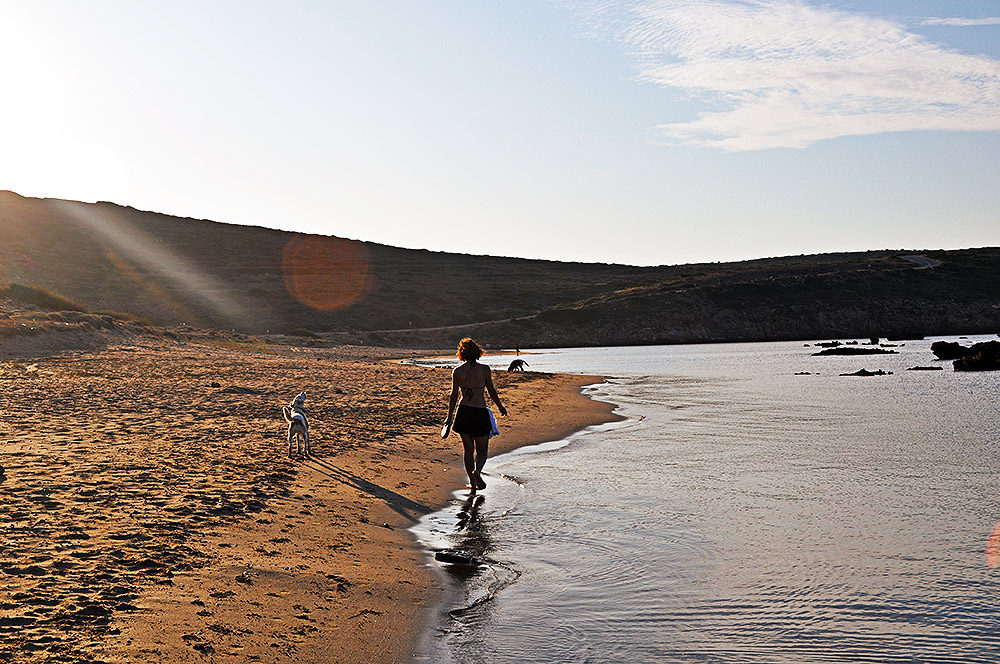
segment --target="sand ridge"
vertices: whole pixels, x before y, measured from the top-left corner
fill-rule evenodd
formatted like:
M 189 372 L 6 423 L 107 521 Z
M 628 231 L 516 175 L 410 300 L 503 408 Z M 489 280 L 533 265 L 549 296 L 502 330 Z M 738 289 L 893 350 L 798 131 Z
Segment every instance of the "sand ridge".
M 94 351 L 71 351 L 54 357 L 0 361 L 0 449 L 6 473 L 2 483 L 0 572 L 5 583 L 0 594 L 0 658 L 12 661 L 322 661 L 327 662 L 396 661 L 407 658 L 423 615 L 419 608 L 434 600 L 438 583 L 405 529 L 422 515 L 442 505 L 463 480 L 458 439 L 437 436 L 447 405 L 449 371 L 385 362 L 406 353 L 366 348 L 304 348 L 150 340 Z M 579 385 L 594 379 L 498 372 L 495 381 L 511 412 L 495 450 L 560 437 L 584 425 L 608 419 L 610 407 L 579 397 Z M 310 461 L 288 460 L 280 406 L 305 389 L 316 457 Z

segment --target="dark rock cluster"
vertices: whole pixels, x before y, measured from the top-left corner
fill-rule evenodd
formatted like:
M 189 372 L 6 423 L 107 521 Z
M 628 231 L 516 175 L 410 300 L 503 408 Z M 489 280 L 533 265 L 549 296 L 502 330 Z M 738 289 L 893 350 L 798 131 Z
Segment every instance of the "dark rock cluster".
M 865 355 L 888 354 L 897 354 L 897 351 L 890 350 L 886 350 L 882 348 L 860 347 L 852 346 L 853 347 L 838 346 L 836 347 L 829 347 L 812 355 L 817 356 L 840 355 Z
M 874 376 L 878 376 L 893 375 L 891 371 L 887 372 L 881 369 L 870 371 L 864 368 L 863 368 L 855 372 L 849 373 L 841 373 L 840 376 L 859 376 L 863 377 Z
M 964 346 L 956 342 L 937 341 L 931 344 L 931 350 L 939 360 L 955 360 L 964 356 L 970 349 L 970 347 Z
M 953 364 L 955 371 L 981 371 L 1000 370 L 1000 341 L 987 341 L 989 342 L 977 343 L 967 350 L 963 356 L 955 360 Z

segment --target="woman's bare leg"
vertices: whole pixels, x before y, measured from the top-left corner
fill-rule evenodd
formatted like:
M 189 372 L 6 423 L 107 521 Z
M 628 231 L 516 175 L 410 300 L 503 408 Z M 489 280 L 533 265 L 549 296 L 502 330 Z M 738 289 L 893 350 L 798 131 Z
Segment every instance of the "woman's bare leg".
M 486 484 L 481 477 L 481 473 L 488 458 L 489 435 L 474 438 L 475 448 L 475 485 L 478 489 L 482 489 L 486 488 Z
M 477 480 L 476 455 L 476 448 L 477 440 L 473 438 L 470 434 L 462 433 L 460 435 L 463 443 L 464 451 L 464 462 L 465 468 L 469 477 L 469 485 L 474 493 L 479 488 Z

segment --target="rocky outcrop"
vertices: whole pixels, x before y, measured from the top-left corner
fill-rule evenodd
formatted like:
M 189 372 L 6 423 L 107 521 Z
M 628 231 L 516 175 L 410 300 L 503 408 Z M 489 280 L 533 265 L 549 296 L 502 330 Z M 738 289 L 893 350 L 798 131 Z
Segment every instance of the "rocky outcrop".
M 851 373 L 843 373 L 839 376 L 859 376 L 863 377 L 872 376 L 877 376 L 892 375 L 891 371 L 887 372 L 881 369 L 873 371 L 867 370 L 863 368 L 858 371 Z
M 888 354 L 897 354 L 897 351 L 890 350 L 886 350 L 882 348 L 860 347 L 847 347 L 842 346 L 825 349 L 812 355 L 816 356 L 841 355 L 865 355 Z
M 987 371 L 1000 370 L 1000 341 L 990 341 L 973 345 L 964 356 L 954 361 L 954 371 Z
M 956 360 L 966 355 L 970 348 L 955 342 L 937 341 L 931 344 L 931 350 L 939 360 Z

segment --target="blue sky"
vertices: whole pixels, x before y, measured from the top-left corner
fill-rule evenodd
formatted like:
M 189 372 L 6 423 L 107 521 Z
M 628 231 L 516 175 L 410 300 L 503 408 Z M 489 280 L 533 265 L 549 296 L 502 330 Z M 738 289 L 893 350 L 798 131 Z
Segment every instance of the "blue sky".
M 338 236 L 440 251 L 652 265 L 881 248 L 954 248 L 1000 244 L 1000 2 L 722 0 L 606 2 L 491 1 L 303 2 L 0 1 L 0 144 L 0 187 L 32 196 L 111 201 L 170 214 Z

